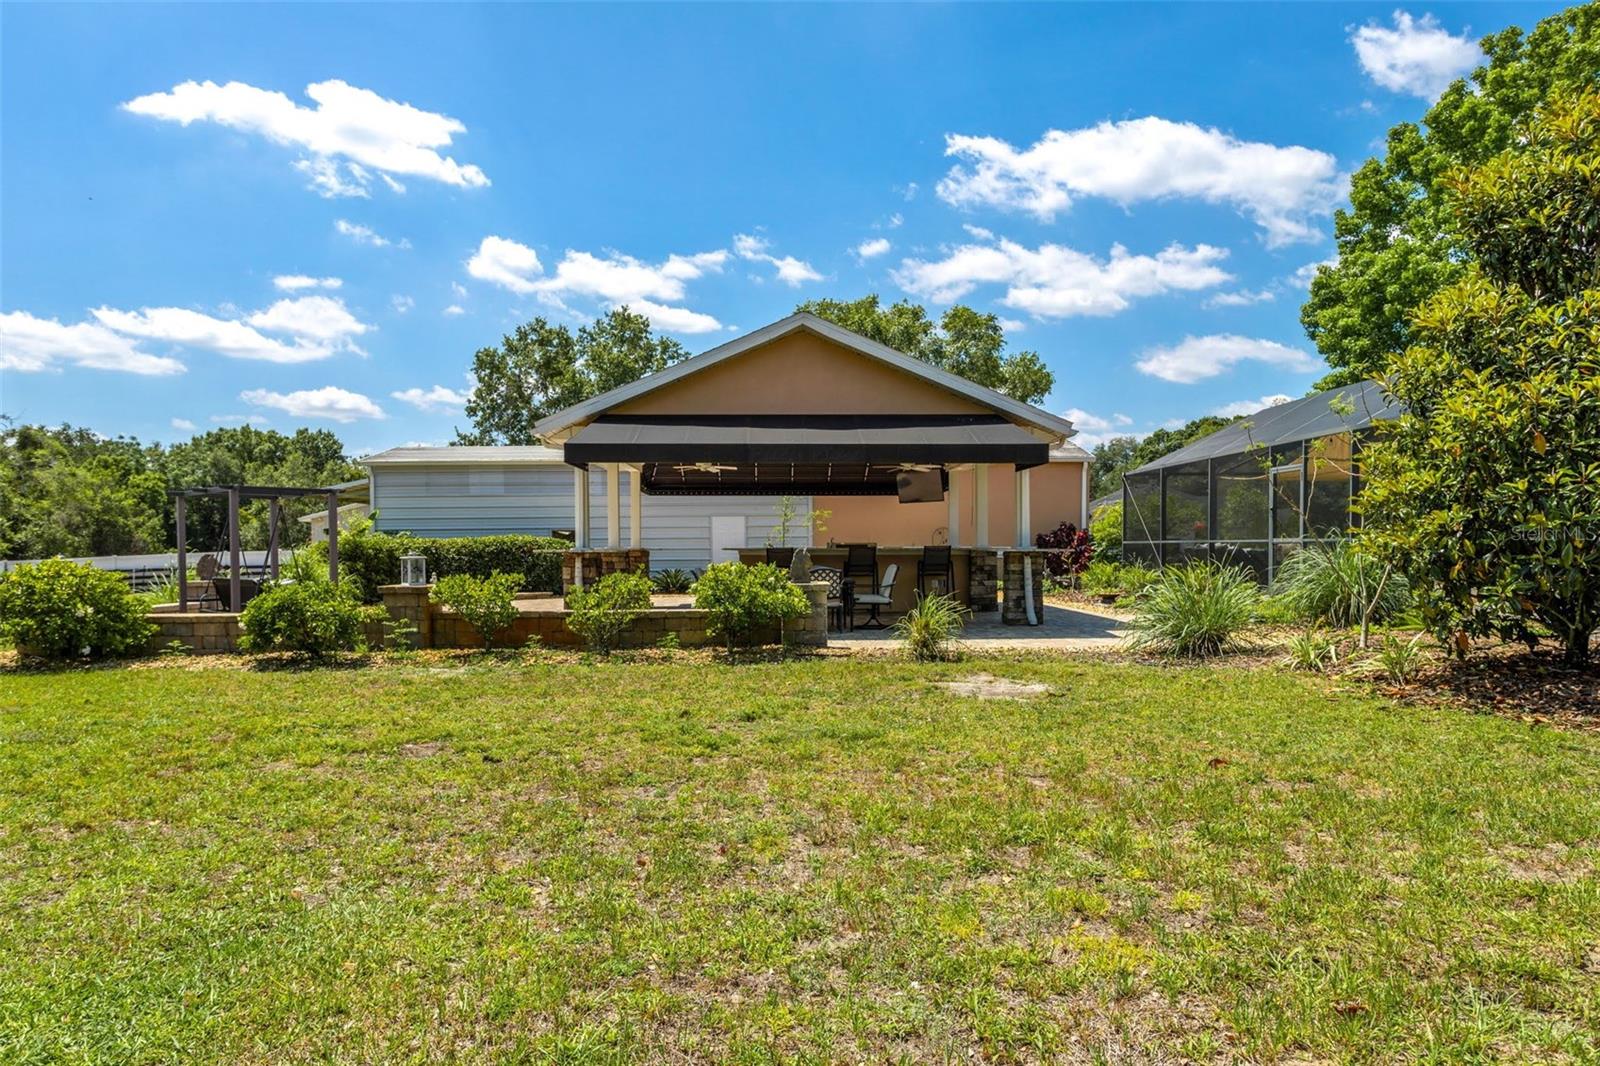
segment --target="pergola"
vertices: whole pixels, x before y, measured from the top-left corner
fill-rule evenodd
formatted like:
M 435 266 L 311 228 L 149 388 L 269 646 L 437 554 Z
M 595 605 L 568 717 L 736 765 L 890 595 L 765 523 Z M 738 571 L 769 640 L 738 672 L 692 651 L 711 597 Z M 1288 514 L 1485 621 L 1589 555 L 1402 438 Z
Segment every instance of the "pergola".
M 230 604 L 235 611 L 240 607 L 241 556 L 239 510 L 242 501 L 268 499 L 270 511 L 267 565 L 271 578 L 278 578 L 282 498 L 326 497 L 329 518 L 327 549 L 330 581 L 338 581 L 338 524 L 339 490 L 331 487 L 306 488 L 302 487 L 233 485 L 228 486 L 207 486 L 170 490 L 168 496 L 174 500 L 180 613 L 188 610 L 187 567 L 187 504 L 190 499 L 221 496 L 226 498 Z

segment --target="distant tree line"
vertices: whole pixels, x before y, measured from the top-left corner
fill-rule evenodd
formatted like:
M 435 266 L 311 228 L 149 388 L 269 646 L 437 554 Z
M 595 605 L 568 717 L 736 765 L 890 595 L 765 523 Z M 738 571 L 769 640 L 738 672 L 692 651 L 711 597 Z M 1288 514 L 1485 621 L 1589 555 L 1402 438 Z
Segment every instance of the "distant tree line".
M 362 477 L 364 471 L 345 457 L 343 444 L 332 431 L 300 429 L 291 435 L 247 426 L 220 428 L 170 446 L 126 437 L 106 438 L 82 427 L 21 425 L 0 417 L 0 559 L 166 552 L 176 547 L 170 488 L 241 483 L 292 486 L 320 486 Z M 187 517 L 189 547 L 215 551 L 225 545 L 225 504 L 220 499 L 193 502 Z M 269 521 L 267 501 L 256 501 L 241 508 L 241 538 L 246 549 L 266 547 Z M 285 499 L 280 541 L 288 546 L 306 541 L 307 526 L 295 520 L 321 506 L 316 499 Z

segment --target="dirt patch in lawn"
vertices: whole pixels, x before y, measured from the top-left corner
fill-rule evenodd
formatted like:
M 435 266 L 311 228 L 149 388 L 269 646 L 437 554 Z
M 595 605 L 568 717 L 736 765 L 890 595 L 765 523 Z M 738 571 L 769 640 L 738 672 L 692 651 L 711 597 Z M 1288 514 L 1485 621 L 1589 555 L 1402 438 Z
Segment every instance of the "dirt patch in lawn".
M 957 695 L 973 697 L 983 700 L 1024 700 L 1048 694 L 1050 690 L 1048 685 L 1001 678 L 985 673 L 979 673 L 952 681 L 934 682 L 935 687 Z

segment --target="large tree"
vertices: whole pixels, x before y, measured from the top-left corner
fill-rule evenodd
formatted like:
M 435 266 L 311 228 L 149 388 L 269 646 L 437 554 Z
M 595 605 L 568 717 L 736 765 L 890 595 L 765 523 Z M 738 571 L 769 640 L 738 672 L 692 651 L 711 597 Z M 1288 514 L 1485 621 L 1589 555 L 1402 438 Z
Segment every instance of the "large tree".
M 923 307 L 903 300 L 885 308 L 876 293 L 852 301 L 818 300 L 801 303 L 795 310 L 811 313 L 900 351 L 1026 403 L 1040 403 L 1055 384 L 1053 374 L 1035 351 L 1007 352 L 1004 330 L 998 317 L 961 304 L 950 307 L 935 323 Z
M 1387 367 L 1390 387 L 1407 411 L 1365 455 L 1368 485 L 1363 497 L 1365 536 L 1409 575 L 1427 621 L 1439 636 L 1493 634 L 1532 643 L 1541 629 L 1553 633 L 1573 666 L 1587 662 L 1591 634 L 1600 624 L 1600 91 L 1558 96 L 1536 120 L 1515 132 L 1512 148 L 1481 166 L 1450 175 L 1445 184 L 1471 263 L 1460 279 L 1425 303 L 1415 317 L 1416 344 Z
M 1457 80 L 1427 112 L 1421 124 L 1402 123 L 1389 131 L 1384 158 L 1370 160 L 1352 176 L 1351 207 L 1335 214 L 1337 263 L 1319 268 L 1301 315 L 1305 330 L 1334 370 L 1316 386 L 1325 388 L 1369 378 L 1416 339 L 1410 315 L 1427 298 L 1460 278 L 1472 254 L 1445 191 L 1452 170 L 1480 164 L 1511 146 L 1515 131 L 1555 89 L 1600 85 L 1600 2 L 1575 7 L 1539 22 L 1530 34 L 1513 27 L 1481 40 L 1485 63 L 1467 80 Z
M 524 445 L 537 443 L 532 426 L 549 414 L 673 364 L 690 354 L 679 342 L 653 333 L 648 317 L 633 313 L 624 305 L 576 331 L 538 317 L 504 336 L 500 345 L 479 349 L 472 363 L 476 384 L 465 410 L 474 428 L 457 433 L 458 443 Z
M 0 558 L 29 558 L 151 552 L 163 548 L 162 511 L 166 487 L 162 475 L 152 467 L 151 456 L 134 439 L 98 437 L 90 431 L 65 425 L 55 428 L 0 423 Z
M 1167 455 L 1238 420 L 1241 416 L 1228 417 L 1206 414 L 1174 429 L 1160 428 L 1144 437 L 1120 436 L 1099 443 L 1092 449 L 1091 492 L 1096 498 L 1120 491 L 1124 473 Z

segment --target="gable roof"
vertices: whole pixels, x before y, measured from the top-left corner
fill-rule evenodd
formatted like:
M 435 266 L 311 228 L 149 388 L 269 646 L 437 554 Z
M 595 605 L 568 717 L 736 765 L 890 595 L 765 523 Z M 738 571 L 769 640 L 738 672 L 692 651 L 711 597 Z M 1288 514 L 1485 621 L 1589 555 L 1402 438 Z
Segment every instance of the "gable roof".
M 1006 396 L 806 312 L 797 313 L 635 381 L 612 389 L 546 417 L 533 426 L 535 434 L 544 439 L 591 419 L 617 405 L 653 391 L 802 329 L 1000 412 L 1054 436 L 1065 438 L 1076 434 L 1072 422 Z

